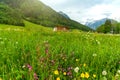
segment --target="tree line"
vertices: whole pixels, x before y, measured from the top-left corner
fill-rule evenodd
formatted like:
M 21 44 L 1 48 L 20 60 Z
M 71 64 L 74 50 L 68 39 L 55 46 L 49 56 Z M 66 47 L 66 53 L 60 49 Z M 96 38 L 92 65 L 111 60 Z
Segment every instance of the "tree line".
M 108 19 L 109 20 L 106 20 L 105 24 L 104 24 L 99 27 L 98 27 L 96 31 L 102 33 L 111 33 L 116 34 L 120 33 L 120 23 L 119 23 L 116 21 Z

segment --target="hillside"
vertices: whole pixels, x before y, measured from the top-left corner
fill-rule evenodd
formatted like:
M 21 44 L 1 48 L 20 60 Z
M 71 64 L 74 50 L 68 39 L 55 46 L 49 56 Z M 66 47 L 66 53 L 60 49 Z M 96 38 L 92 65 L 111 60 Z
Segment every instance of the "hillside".
M 0 3 L 0 23 L 6 24 L 10 24 L 15 25 L 24 26 L 23 19 L 22 20 L 22 15 L 17 13 L 19 13 L 19 11 L 17 10 L 15 10 L 9 7 L 9 6 L 2 3 Z
M 72 29 L 78 29 L 86 31 L 92 30 L 90 28 L 79 23 L 70 19 L 66 18 L 52 9 L 48 6 L 47 6 L 40 1 L 38 0 L 0 0 L 0 2 L 5 4 L 9 6 L 11 8 L 15 10 L 19 10 L 20 11 L 19 14 L 21 14 L 23 18 L 24 19 L 34 23 L 39 24 L 44 26 L 53 27 L 58 25 L 62 25 L 70 27 Z

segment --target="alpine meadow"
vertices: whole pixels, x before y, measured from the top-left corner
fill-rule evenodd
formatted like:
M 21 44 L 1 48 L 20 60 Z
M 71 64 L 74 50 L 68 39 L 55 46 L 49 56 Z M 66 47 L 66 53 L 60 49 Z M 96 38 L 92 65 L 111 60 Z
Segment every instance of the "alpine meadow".
M 100 26 L 95 30 L 91 29 L 91 28 L 82 24 L 71 19 L 65 14 L 62 11 L 61 13 L 57 12 L 48 6 L 45 5 L 45 4 L 38 0 L 0 0 L 0 80 L 120 80 L 120 33 L 119 35 L 120 30 L 119 25 L 120 27 L 120 23 L 116 21 L 114 21 L 114 27 L 113 29 L 113 24 L 111 20 L 106 20 L 106 22 Z M 53 31 L 54 27 L 56 27 L 57 28 Z

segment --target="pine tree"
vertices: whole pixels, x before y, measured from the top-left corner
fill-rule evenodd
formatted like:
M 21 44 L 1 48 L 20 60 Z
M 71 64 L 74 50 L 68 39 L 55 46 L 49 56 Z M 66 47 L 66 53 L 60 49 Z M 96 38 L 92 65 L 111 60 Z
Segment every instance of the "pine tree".
M 107 19 L 109 20 L 106 20 L 105 24 L 104 33 L 107 33 L 111 32 L 112 28 L 111 20 Z

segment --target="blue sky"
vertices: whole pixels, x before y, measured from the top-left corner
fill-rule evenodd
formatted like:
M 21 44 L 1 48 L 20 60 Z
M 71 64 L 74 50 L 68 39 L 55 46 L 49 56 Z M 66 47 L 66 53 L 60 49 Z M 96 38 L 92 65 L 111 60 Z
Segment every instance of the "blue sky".
M 109 18 L 115 19 L 119 21 L 120 19 L 120 0 L 41 0 L 43 3 L 49 6 L 58 12 L 58 11 L 62 11 L 67 14 L 70 18 L 84 24 L 85 22 L 89 20 L 89 21 L 92 20 L 97 20 L 108 17 Z

